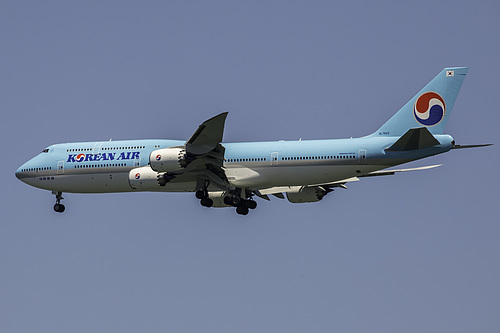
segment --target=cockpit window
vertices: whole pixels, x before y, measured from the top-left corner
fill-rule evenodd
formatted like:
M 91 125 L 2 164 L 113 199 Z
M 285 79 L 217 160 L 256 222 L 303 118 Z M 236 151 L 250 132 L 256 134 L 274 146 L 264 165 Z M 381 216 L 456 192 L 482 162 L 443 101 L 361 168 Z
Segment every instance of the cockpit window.
M 47 148 L 43 150 L 42 153 L 48 153 L 49 151 L 49 149 Z

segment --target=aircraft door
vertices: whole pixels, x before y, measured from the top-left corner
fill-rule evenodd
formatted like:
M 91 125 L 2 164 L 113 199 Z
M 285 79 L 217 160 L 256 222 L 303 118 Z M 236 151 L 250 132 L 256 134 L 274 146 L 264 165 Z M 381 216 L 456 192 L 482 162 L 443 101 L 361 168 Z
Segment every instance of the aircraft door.
M 58 161 L 57 166 L 57 174 L 64 174 L 64 161 Z
M 95 143 L 93 150 L 93 155 L 97 155 L 100 151 L 103 144 L 103 142 L 97 142 L 99 143 Z
M 274 166 L 278 165 L 278 152 L 272 152 L 271 157 L 271 165 Z
M 367 161 L 366 150 L 359 150 L 358 154 L 359 164 L 367 164 Z

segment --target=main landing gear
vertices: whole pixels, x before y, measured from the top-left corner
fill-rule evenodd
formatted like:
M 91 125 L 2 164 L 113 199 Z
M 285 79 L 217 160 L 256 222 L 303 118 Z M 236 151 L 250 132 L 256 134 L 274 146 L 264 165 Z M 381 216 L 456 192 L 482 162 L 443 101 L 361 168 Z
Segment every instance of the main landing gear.
M 56 192 L 54 193 L 56 196 L 56 202 L 54 206 L 54 211 L 61 213 L 65 211 L 65 206 L 59 202 L 63 199 L 62 194 L 62 192 Z
M 257 206 L 257 202 L 253 200 L 245 199 L 241 199 L 240 205 L 236 206 L 236 210 L 237 214 L 242 215 L 246 215 L 248 214 L 250 209 L 255 209 Z
M 237 214 L 242 215 L 247 215 L 251 209 L 255 209 L 258 203 L 251 198 L 251 193 L 247 193 L 243 190 L 239 189 L 235 189 L 222 194 L 223 196 L 222 198 L 218 196 L 214 197 L 216 201 L 215 206 L 217 207 L 232 206 L 236 208 Z M 201 205 L 205 207 L 214 207 L 214 201 L 209 195 L 207 188 L 205 187 L 196 191 L 195 194 L 196 198 L 200 200 Z M 242 194 L 246 194 L 246 198 L 242 198 Z
M 246 215 L 248 214 L 250 209 L 254 210 L 257 206 L 257 202 L 256 202 L 252 199 L 251 198 L 247 199 L 242 198 L 240 194 L 236 191 L 231 194 L 231 196 L 225 196 L 223 200 L 224 204 L 236 207 L 236 210 L 237 214 L 242 215 Z
M 195 194 L 196 196 L 196 198 L 200 199 L 200 202 L 202 206 L 207 207 L 212 207 L 213 205 L 213 201 L 208 195 L 208 191 L 205 189 L 200 189 L 202 190 L 197 190 Z

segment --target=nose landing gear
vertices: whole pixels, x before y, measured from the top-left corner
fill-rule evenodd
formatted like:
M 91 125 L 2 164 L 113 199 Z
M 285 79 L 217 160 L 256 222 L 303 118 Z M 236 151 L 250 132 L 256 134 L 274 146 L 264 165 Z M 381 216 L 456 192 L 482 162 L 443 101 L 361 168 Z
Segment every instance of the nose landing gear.
M 54 211 L 61 213 L 65 211 L 65 206 L 59 202 L 63 199 L 62 194 L 62 192 L 54 192 L 52 193 L 56 195 L 56 202 L 54 206 Z

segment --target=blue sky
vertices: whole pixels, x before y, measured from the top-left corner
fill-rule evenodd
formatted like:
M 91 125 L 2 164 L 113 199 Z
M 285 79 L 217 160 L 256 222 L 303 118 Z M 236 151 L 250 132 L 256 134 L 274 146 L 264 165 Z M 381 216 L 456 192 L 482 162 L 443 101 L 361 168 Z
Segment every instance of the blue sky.
M 6 176 L 0 202 L 0 327 L 9 332 L 165 332 L 277 332 L 331 331 L 346 332 L 498 332 L 500 324 L 498 189 L 499 146 L 473 150 L 455 151 L 410 165 L 445 164 L 437 169 L 363 181 L 328 195 L 320 203 L 300 205 L 276 199 L 269 203 L 260 200 L 258 210 L 243 218 L 230 209 L 204 209 L 191 194 L 144 193 L 99 195 L 65 194 L 66 213 L 54 214 L 52 194 L 20 183 L 13 174 L 16 168 L 50 144 L 63 142 L 152 138 L 187 139 L 203 120 L 227 110 L 225 142 L 356 137 L 372 133 L 445 66 L 470 66 L 469 71 L 446 129 L 459 144 L 498 143 L 498 79 L 494 68 L 500 59 L 498 1 L 343 2 L 323 1 L 215 1 L 73 2 L 5 1 L 0 4 L 1 136 L 4 147 L 1 170 Z

